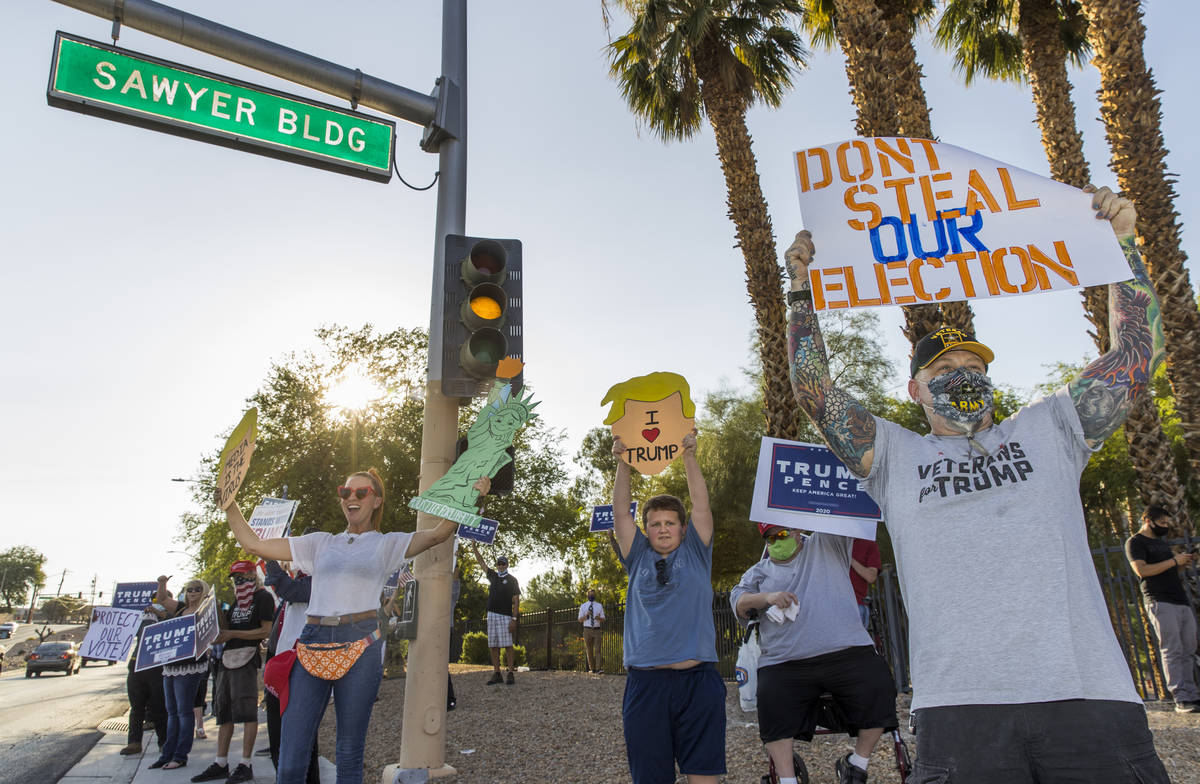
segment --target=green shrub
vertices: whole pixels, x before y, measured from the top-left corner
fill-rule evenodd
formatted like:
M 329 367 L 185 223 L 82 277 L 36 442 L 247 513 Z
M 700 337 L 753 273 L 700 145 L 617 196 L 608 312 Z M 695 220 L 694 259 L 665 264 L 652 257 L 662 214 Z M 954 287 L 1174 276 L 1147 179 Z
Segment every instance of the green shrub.
M 460 663 L 470 664 L 487 665 L 491 663 L 489 648 L 487 642 L 487 634 L 483 632 L 468 632 L 463 636 L 462 653 L 459 659 Z M 517 644 L 514 648 L 518 667 L 527 664 L 526 648 Z

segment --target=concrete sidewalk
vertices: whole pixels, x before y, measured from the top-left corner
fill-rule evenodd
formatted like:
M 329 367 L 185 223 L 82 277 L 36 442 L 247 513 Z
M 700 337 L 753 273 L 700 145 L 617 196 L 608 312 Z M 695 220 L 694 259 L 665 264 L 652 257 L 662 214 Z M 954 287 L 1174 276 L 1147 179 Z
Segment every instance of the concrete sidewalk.
M 118 751 L 126 745 L 128 713 L 123 719 L 109 720 L 99 728 L 106 733 L 85 757 L 59 781 L 63 784 L 190 784 L 190 778 L 202 771 L 215 760 L 217 729 L 212 716 L 206 716 L 204 724 L 208 738 L 194 740 L 187 766 L 172 770 L 148 769 L 158 756 L 154 732 L 147 729 L 144 739 L 144 751 L 139 755 L 121 756 Z M 256 756 L 252 759 L 256 784 L 274 784 L 275 772 L 269 756 Z M 266 722 L 265 713 L 260 710 L 256 749 L 265 749 L 267 745 Z M 231 748 L 231 771 L 240 759 L 241 747 L 241 728 L 235 731 Z M 336 778 L 336 770 L 333 764 L 322 757 L 321 762 L 322 781 L 333 783 Z

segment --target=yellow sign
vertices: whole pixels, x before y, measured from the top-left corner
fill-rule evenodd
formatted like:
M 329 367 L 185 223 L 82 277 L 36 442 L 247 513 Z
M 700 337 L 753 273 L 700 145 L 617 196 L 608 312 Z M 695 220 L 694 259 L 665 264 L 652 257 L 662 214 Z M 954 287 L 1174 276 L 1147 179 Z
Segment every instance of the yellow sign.
M 233 501 L 248 472 L 251 456 L 255 448 L 257 432 L 257 408 L 251 408 L 237 425 L 222 451 L 219 459 L 220 471 L 217 486 L 220 492 L 218 503 L 219 509 L 226 509 Z
M 626 448 L 623 458 L 633 469 L 644 475 L 654 475 L 660 473 L 682 454 L 682 439 L 694 430 L 695 405 L 690 397 L 689 385 L 682 375 L 666 372 L 656 372 L 614 385 L 607 393 L 601 405 L 613 403 L 605 423 L 611 426 L 614 437 L 620 438 Z

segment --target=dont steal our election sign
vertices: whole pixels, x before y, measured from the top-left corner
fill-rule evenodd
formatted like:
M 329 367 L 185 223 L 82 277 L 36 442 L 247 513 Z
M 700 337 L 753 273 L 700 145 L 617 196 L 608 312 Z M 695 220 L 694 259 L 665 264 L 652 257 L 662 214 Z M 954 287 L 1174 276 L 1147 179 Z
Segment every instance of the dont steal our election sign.
M 856 139 L 800 150 L 793 156 L 803 224 L 812 232 L 816 252 L 809 270 L 814 310 L 914 304 L 1018 295 L 1113 283 L 1133 277 L 1109 223 L 1095 218 L 1090 193 L 951 145 L 916 138 L 878 137 Z

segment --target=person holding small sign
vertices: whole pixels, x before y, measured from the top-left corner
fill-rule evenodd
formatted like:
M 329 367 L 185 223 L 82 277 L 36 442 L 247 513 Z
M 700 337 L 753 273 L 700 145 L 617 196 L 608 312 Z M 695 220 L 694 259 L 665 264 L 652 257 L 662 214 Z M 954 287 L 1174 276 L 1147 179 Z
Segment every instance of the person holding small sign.
M 385 497 L 384 484 L 376 469 L 353 473 L 337 491 L 347 528 L 341 533 L 316 532 L 302 536 L 262 540 L 252 530 L 231 497 L 225 511 L 231 529 L 243 549 L 262 558 L 292 562 L 294 567 L 313 576 L 306 623 L 296 644 L 298 666 L 293 666 L 287 681 L 286 707 L 282 709 L 282 729 L 277 784 L 303 784 L 309 764 L 310 752 L 332 692 L 337 718 L 336 761 L 338 784 L 361 784 L 366 733 L 382 675 L 381 637 L 378 621 L 379 597 L 389 576 L 408 560 L 453 536 L 458 524 L 444 519 L 437 527 L 409 533 L 379 531 Z M 490 489 L 490 478 L 477 479 L 474 487 L 481 496 Z
M 839 784 L 865 784 L 869 758 L 882 733 L 897 728 L 895 688 L 886 662 L 876 653 L 871 639 L 860 621 L 850 578 L 852 539 L 820 531 L 807 536 L 799 531 L 771 524 L 759 524 L 759 532 L 766 541 L 768 558 L 753 564 L 730 593 L 730 602 L 741 623 L 761 611 L 759 631 L 762 650 L 757 669 L 757 701 L 759 732 L 783 784 L 797 784 L 793 761 L 793 739 L 812 741 L 822 695 L 828 692 L 845 714 L 850 734 L 855 738 L 854 751 L 837 760 L 835 771 Z
M 682 500 L 670 495 L 653 496 L 641 507 L 645 533 L 638 528 L 631 513 L 631 468 L 624 455 L 626 448 L 619 435 L 614 437 L 612 452 L 618 458 L 613 490 L 614 528 L 621 563 L 629 575 L 624 625 L 624 663 L 628 672 L 622 712 L 628 762 L 634 784 L 668 784 L 675 781 L 676 762 L 691 784 L 715 784 L 725 771 L 725 684 L 716 669 L 716 638 L 713 620 L 711 579 L 713 520 L 705 481 L 695 455 L 696 435 L 694 428 L 679 444 L 693 510 L 689 521 Z
M 909 617 L 914 721 L 918 743 L 915 780 L 978 784 L 1073 782 L 1164 784 L 1168 779 L 1149 732 L 1145 710 L 1113 631 L 1089 550 L 1078 480 L 1091 455 L 1118 429 L 1135 402 L 1145 394 L 1163 355 L 1163 332 L 1157 301 L 1135 245 L 1136 216 L 1132 203 L 1104 188 L 1088 189 L 1096 218 L 1109 221 L 1132 272 L 1132 279 L 1108 286 L 1112 349 L 1091 363 L 1063 388 L 1024 407 L 1002 422 L 993 420 L 992 351 L 963 330 L 944 327 L 921 339 L 913 349 L 907 393 L 924 410 L 932 432 L 924 437 L 874 415 L 832 381 L 810 289 L 809 265 L 816 251 L 810 232 L 800 232 L 785 254 L 791 278 L 789 329 L 791 378 L 795 396 L 831 448 L 878 503 L 890 533 Z
M 195 726 L 194 705 L 197 695 L 208 674 L 210 659 L 207 648 L 198 658 L 168 663 L 162 669 L 163 689 L 167 714 L 167 733 L 159 758 L 148 767 L 168 770 L 186 766 L 192 745 Z M 166 589 L 168 577 L 159 576 L 159 593 L 167 617 L 177 617 L 196 613 L 208 592 L 209 584 L 198 578 L 188 581 L 181 590 L 182 602 L 172 599 Z

